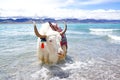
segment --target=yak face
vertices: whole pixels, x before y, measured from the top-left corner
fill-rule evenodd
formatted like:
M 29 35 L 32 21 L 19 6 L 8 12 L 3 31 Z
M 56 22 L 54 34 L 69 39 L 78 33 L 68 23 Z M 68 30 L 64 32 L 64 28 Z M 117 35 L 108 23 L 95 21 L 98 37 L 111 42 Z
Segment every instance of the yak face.
M 57 54 L 55 53 L 59 54 L 63 54 L 63 51 L 61 47 L 61 40 L 62 38 L 60 34 L 58 33 L 60 32 L 52 31 L 52 33 L 50 35 L 47 35 L 46 40 L 47 46 L 49 50 L 51 53 L 52 54 L 53 53 Z M 49 32 L 47 33 L 49 34 Z

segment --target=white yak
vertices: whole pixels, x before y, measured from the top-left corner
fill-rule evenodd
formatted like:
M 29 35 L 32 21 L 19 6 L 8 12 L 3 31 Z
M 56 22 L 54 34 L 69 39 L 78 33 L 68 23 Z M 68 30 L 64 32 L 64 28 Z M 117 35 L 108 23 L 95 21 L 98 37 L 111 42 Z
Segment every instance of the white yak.
M 35 34 L 38 38 L 37 45 L 37 54 L 39 59 L 41 63 L 50 64 L 54 64 L 60 61 L 65 59 L 67 52 L 67 43 L 65 35 L 65 33 L 67 29 L 67 25 L 65 22 L 65 26 L 64 30 L 60 30 L 60 28 L 56 25 L 54 25 L 54 24 L 50 22 L 45 22 L 47 23 L 42 24 L 40 30 L 38 31 L 35 22 L 34 25 L 34 30 Z M 59 28 L 57 30 L 53 29 L 55 28 Z

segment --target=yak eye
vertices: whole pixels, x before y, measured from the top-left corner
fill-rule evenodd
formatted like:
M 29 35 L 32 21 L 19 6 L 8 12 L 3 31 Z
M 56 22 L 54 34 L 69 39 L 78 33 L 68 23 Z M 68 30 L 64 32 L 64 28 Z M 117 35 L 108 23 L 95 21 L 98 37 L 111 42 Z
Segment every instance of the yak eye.
M 49 40 L 49 42 L 52 42 L 52 40 Z

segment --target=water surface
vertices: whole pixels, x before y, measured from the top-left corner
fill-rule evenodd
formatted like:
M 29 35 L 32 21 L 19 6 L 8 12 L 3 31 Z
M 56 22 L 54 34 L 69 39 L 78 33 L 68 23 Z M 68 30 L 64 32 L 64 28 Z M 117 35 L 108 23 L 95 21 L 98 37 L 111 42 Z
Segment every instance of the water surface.
M 68 24 L 68 29 L 66 33 L 67 38 L 68 42 L 68 52 L 66 60 L 63 62 L 54 66 L 49 66 L 49 67 L 45 65 L 42 66 L 38 64 L 38 60 L 36 54 L 36 42 L 37 38 L 34 34 L 33 28 L 33 24 L 0 24 L 0 80 L 119 80 L 120 78 L 120 24 L 80 24 L 78 23 L 74 24 L 70 23 L 72 24 Z M 42 24 L 37 24 L 38 28 L 40 28 Z M 59 24 L 60 25 L 63 29 L 63 24 Z

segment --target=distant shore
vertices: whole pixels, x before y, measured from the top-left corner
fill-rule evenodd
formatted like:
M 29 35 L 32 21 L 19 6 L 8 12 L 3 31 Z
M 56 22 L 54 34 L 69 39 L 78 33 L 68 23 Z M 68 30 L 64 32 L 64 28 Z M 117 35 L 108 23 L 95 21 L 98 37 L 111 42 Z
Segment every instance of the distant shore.
M 63 23 L 64 21 L 68 23 L 120 23 L 120 20 L 112 20 L 98 19 L 100 20 L 92 19 L 80 19 L 82 20 L 74 18 L 73 20 L 72 18 L 70 19 L 65 18 L 67 19 L 58 19 L 58 20 L 51 18 L 38 19 L 28 18 L 15 18 L 17 19 L 11 18 L 0 18 L 0 24 L 32 24 L 33 20 L 34 21 L 37 23 L 42 23 L 50 21 L 51 22 Z

